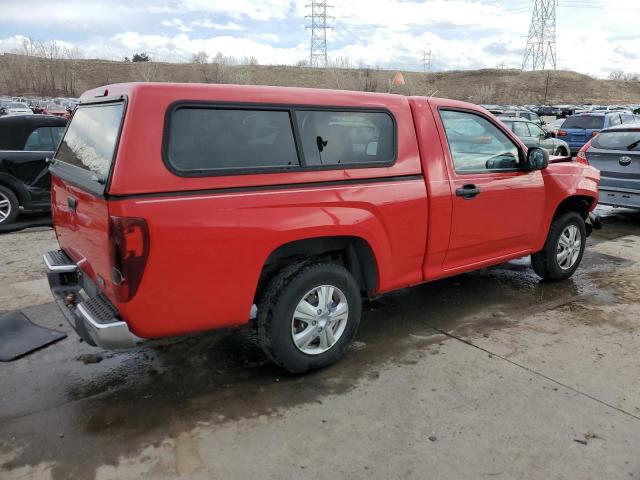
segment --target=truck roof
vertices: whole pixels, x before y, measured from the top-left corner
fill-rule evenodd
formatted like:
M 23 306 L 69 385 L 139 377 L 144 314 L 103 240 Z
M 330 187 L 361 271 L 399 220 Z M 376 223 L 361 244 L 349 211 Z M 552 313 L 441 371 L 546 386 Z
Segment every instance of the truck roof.
M 142 95 L 151 94 L 178 99 L 203 99 L 238 102 L 245 98 L 255 102 L 273 103 L 279 101 L 288 104 L 332 104 L 339 105 L 344 104 L 368 106 L 377 106 L 407 104 L 406 96 L 394 94 L 310 88 L 219 84 L 134 82 L 107 85 L 87 91 L 80 98 L 81 103 L 96 102 L 105 97 Z

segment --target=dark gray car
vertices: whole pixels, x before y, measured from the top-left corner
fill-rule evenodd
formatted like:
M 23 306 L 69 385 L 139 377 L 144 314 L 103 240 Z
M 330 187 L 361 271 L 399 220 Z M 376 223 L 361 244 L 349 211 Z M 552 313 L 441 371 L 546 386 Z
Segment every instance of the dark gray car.
M 634 208 L 640 208 L 640 123 L 617 126 L 602 130 L 597 136 L 592 139 L 591 144 L 584 152 L 587 162 L 601 171 L 601 179 L 599 187 L 600 198 L 599 203 L 605 205 Z
M 498 118 L 524 142 L 527 147 L 539 147 L 547 150 L 550 155 L 569 156 L 570 149 L 567 143 L 562 140 L 555 138 L 551 132 L 546 132 L 537 124 L 521 118 L 509 117 L 501 117 Z

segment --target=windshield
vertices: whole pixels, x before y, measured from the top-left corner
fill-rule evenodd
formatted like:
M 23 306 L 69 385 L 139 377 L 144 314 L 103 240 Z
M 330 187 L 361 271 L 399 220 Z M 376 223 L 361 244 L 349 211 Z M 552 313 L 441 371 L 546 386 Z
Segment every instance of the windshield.
M 75 113 L 67 131 L 64 136 L 55 157 L 58 160 L 95 173 L 104 179 L 108 176 L 114 154 L 124 107 L 124 103 L 113 103 L 109 104 L 84 106 L 78 108 Z
M 604 132 L 594 138 L 592 142 L 593 147 L 598 149 L 632 151 L 640 151 L 640 131 L 612 131 L 610 132 Z
M 12 102 L 13 103 L 9 103 L 8 108 L 17 109 L 24 109 L 29 108 L 25 105 L 20 103 Z
M 563 125 L 562 124 L 563 129 L 568 129 L 572 128 L 579 129 L 594 129 L 596 130 L 604 128 L 604 116 L 585 115 L 583 116 L 575 116 L 567 118 Z

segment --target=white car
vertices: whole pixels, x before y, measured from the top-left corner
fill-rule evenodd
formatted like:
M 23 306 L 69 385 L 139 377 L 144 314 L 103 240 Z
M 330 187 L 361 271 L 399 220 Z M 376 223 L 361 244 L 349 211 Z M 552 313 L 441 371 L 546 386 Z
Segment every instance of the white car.
M 25 104 L 17 102 L 10 102 L 4 106 L 4 110 L 7 115 L 32 115 L 33 111 Z

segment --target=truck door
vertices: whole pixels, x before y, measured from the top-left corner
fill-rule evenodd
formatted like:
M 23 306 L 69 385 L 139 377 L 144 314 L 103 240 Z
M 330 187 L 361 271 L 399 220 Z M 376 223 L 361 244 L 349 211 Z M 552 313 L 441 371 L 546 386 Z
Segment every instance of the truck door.
M 448 250 L 443 264 L 444 270 L 452 270 L 494 262 L 498 259 L 529 254 L 541 223 L 544 206 L 544 181 L 541 171 L 528 172 L 521 168 L 521 160 L 525 152 L 500 128 L 486 117 L 478 112 L 441 107 L 435 116 L 440 119 L 441 139 L 448 145 L 443 145 L 450 179 L 453 198 L 451 230 Z

